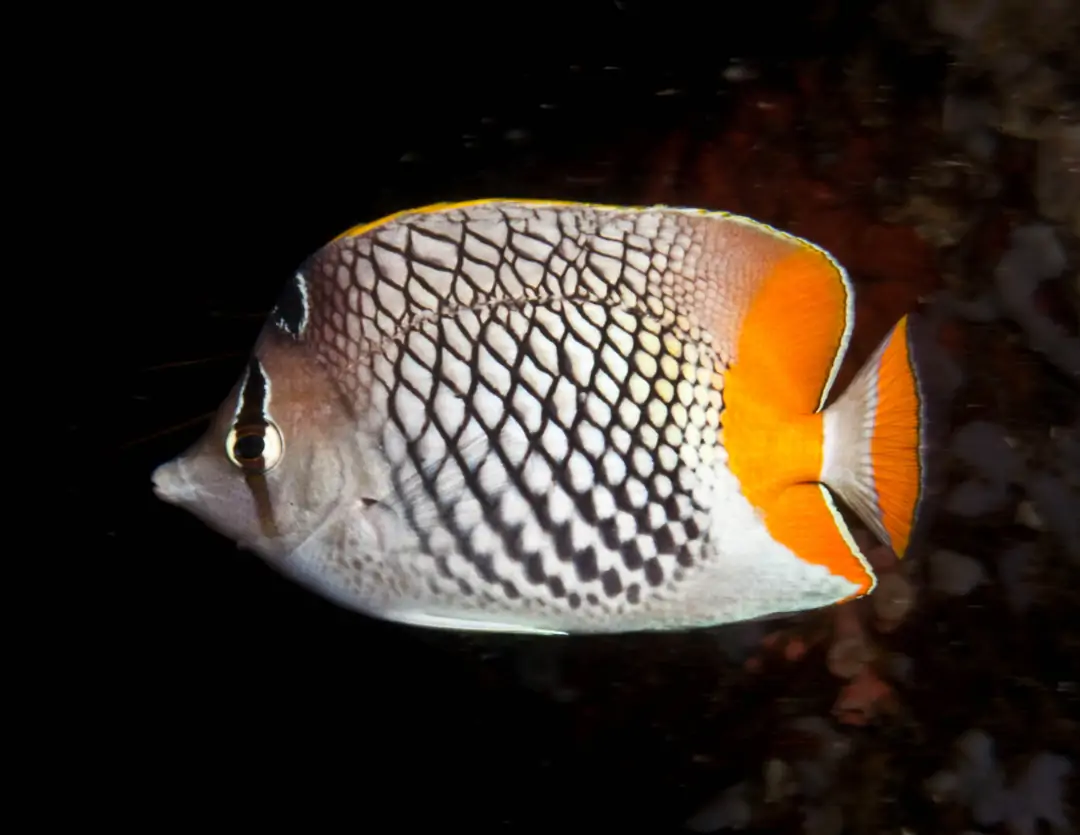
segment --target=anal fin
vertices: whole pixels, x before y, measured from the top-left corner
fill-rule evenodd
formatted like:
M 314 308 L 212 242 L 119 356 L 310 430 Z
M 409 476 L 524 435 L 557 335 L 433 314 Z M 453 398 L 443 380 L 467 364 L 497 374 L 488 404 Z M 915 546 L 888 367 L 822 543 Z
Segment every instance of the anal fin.
M 792 485 L 783 490 L 764 508 L 766 526 L 774 539 L 787 547 L 806 563 L 824 567 L 833 575 L 847 579 L 855 588 L 850 597 L 860 597 L 872 591 L 877 582 L 872 570 L 860 551 L 826 487 L 820 484 L 804 483 Z

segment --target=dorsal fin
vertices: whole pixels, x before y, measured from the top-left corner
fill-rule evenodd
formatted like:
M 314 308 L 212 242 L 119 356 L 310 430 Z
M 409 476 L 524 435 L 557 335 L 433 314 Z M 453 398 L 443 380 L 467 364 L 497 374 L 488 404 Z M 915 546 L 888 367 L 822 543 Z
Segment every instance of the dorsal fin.
M 854 323 L 854 291 L 846 272 L 826 252 L 804 242 L 790 239 L 794 244 L 784 255 L 775 258 L 767 267 L 741 321 L 733 372 L 739 374 L 755 394 L 771 401 L 784 413 L 806 414 L 823 410 L 846 353 Z

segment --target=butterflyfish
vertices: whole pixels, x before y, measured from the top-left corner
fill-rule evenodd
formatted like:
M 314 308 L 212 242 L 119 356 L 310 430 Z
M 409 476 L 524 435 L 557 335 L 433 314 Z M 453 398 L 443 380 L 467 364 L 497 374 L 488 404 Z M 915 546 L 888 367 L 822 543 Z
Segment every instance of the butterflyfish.
M 907 550 L 925 486 L 923 397 L 907 316 L 902 317 L 841 395 L 828 402 L 854 327 L 854 287 L 842 266 L 815 244 L 736 214 L 670 207 L 622 207 L 549 201 L 483 200 L 413 209 L 353 228 L 312 255 L 286 284 L 236 385 L 197 444 L 152 473 L 157 496 L 190 512 L 314 592 L 370 616 L 416 626 L 526 633 L 605 633 L 691 629 L 820 608 L 869 594 L 877 581 L 835 501 L 836 496 L 901 558 Z

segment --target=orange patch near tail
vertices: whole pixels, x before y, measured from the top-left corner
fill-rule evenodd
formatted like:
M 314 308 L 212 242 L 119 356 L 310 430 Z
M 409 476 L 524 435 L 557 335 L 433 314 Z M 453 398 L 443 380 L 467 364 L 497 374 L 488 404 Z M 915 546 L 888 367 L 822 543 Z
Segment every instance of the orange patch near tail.
M 825 567 L 832 574 L 846 579 L 858 587 L 851 597 L 859 597 L 871 591 L 876 583 L 873 573 L 859 552 L 843 520 L 824 486 L 816 484 L 796 484 L 785 489 L 764 508 L 766 525 L 773 537 L 806 562 Z
M 792 239 L 789 252 L 772 263 L 740 321 L 734 360 L 724 377 L 723 443 L 729 455 L 728 465 L 753 505 L 759 508 L 790 484 L 819 481 L 822 463 L 824 431 L 821 415 L 815 413 L 842 357 L 850 330 L 851 289 L 842 271 L 822 252 Z
M 891 334 L 881 356 L 876 381 L 876 403 L 870 447 L 875 489 L 882 524 L 888 534 L 892 548 L 898 556 L 903 556 L 909 541 L 923 481 L 921 454 L 921 398 L 909 350 L 907 327 L 907 317 L 903 317 Z
M 804 561 L 821 566 L 855 584 L 863 595 L 875 582 L 827 492 L 819 484 L 823 461 L 824 423 L 819 411 L 841 361 L 850 335 L 852 291 L 844 273 L 822 252 L 801 244 L 788 255 L 778 260 L 762 283 L 741 322 L 735 359 L 724 380 L 723 444 L 728 454 L 728 465 L 748 501 L 761 512 L 769 533 Z
M 816 414 L 792 415 L 781 410 L 760 395 L 754 378 L 747 376 L 741 366 L 730 369 L 725 377 L 723 394 L 725 407 L 722 417 L 722 443 L 728 454 L 728 467 L 738 480 L 744 495 L 752 505 L 762 511 L 774 502 L 783 491 L 793 485 L 816 481 L 821 470 L 824 431 L 822 417 Z
M 805 414 L 818 410 L 842 360 L 850 334 L 853 307 L 852 288 L 840 268 L 823 252 L 801 243 L 788 255 L 777 261 L 762 282 L 742 323 L 737 345 L 736 362 L 741 374 L 753 379 L 756 394 L 775 404 L 780 411 L 794 415 Z
M 867 593 L 874 586 L 874 580 L 846 526 L 823 487 L 817 483 L 822 465 L 823 419 L 820 414 L 790 415 L 758 400 L 747 378 L 733 367 L 725 379 L 722 442 L 728 454 L 728 467 L 738 480 L 744 496 L 761 513 L 766 527 L 773 538 L 808 563 L 825 566 L 832 574 L 846 578 L 860 588 L 855 596 Z

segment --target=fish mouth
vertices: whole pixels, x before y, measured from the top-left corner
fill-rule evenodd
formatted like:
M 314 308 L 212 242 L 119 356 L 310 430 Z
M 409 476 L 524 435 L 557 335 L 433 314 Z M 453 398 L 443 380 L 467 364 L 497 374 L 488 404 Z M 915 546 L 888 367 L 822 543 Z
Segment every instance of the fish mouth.
M 151 475 L 154 493 L 160 499 L 171 504 L 180 504 L 190 501 L 194 498 L 195 490 L 190 481 L 182 460 L 178 458 L 161 465 L 156 468 Z

